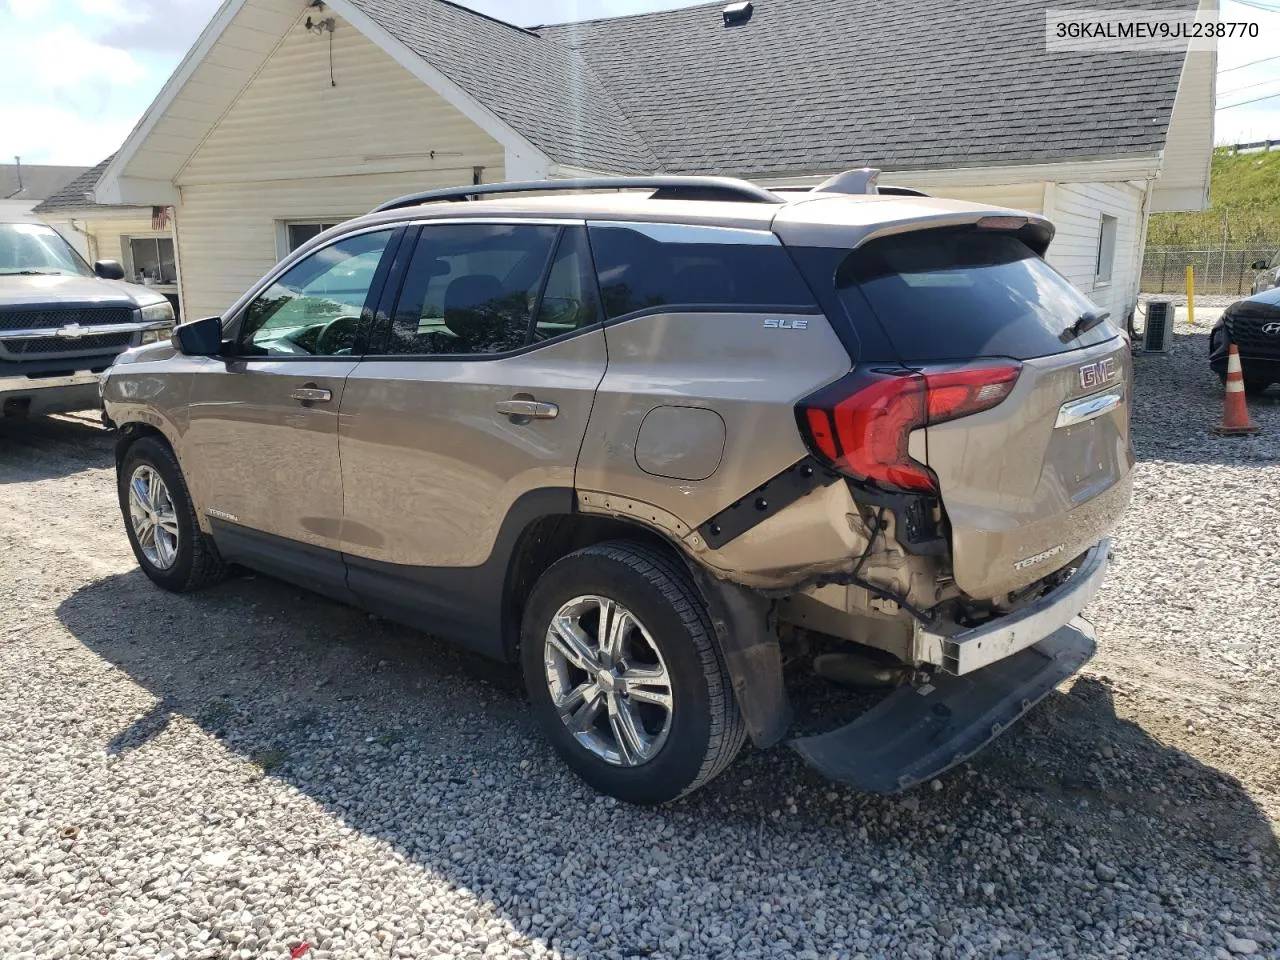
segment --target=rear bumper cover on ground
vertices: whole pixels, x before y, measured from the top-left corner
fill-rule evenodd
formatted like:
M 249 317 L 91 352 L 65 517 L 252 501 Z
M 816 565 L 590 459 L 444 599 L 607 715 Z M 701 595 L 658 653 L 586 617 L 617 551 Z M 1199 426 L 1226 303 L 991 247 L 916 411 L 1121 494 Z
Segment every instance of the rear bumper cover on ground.
M 1096 648 L 1092 626 L 1079 617 L 1028 648 L 966 676 L 937 675 L 926 685 L 901 687 L 855 721 L 829 733 L 793 740 L 791 746 L 813 767 L 826 776 L 870 792 L 894 794 L 935 777 L 972 756 L 1006 730 L 1064 680 L 1076 673 L 1092 656 Z
M 895 793 L 937 776 L 982 749 L 1091 658 L 1096 648 L 1092 626 L 1078 615 L 1098 592 L 1109 564 L 1112 540 L 1104 538 L 1086 553 L 1070 577 L 1042 597 L 1011 614 L 971 629 L 916 624 L 917 660 L 940 667 L 927 682 L 902 687 L 848 725 L 824 734 L 795 740 L 791 744 L 809 764 L 827 776 L 875 793 Z

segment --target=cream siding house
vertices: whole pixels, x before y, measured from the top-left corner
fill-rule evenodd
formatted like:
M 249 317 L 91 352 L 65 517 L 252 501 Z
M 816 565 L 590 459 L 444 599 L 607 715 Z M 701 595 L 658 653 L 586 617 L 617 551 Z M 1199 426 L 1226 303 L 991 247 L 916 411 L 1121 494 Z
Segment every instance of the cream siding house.
M 1120 320 L 1135 308 L 1147 217 L 1152 210 L 1203 208 L 1207 201 L 1215 54 L 1130 55 L 1100 83 L 1098 55 L 1043 52 L 1043 6 L 1021 0 L 1002 7 L 1011 37 L 1039 22 L 1040 33 L 994 60 L 983 31 L 914 38 L 904 46 L 859 46 L 856 17 L 923 19 L 907 0 L 873 4 L 831 0 L 758 0 L 746 25 L 725 26 L 720 5 L 523 30 L 442 0 L 227 0 L 96 184 L 96 200 L 113 205 L 171 206 L 185 317 L 220 314 L 275 262 L 322 226 L 364 213 L 391 197 L 436 186 L 612 173 L 721 173 L 777 186 L 815 183 L 842 169 L 870 164 L 884 169 L 881 182 L 1043 213 L 1059 226 L 1048 260 Z M 1156 5 L 1193 9 L 1196 0 L 1164 0 Z

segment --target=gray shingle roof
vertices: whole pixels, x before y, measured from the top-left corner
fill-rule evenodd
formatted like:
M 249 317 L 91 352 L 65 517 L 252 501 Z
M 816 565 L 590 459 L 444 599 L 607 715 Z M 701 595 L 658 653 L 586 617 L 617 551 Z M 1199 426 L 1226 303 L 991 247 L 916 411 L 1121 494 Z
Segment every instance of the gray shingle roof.
M 109 163 L 115 154 L 76 176 L 36 206 L 33 212 L 41 214 L 55 210 L 96 208 L 103 206 L 94 200 L 93 191 Z
M 1045 8 L 1074 4 L 1024 0 L 978 5 L 945 0 L 756 0 L 754 15 L 747 25 L 725 28 L 721 2 L 666 12 L 537 28 L 540 36 L 576 50 L 593 68 L 668 173 L 788 174 L 866 164 L 896 170 L 1149 155 L 1162 150 L 1184 60 L 1182 53 L 1050 53 L 1045 50 Z M 1196 0 L 1111 0 L 1102 7 L 1192 9 Z
M 30 201 L 42 200 L 55 192 L 68 181 L 84 172 L 86 168 L 77 166 L 45 165 L 34 165 L 23 163 L 21 169 L 22 192 L 13 199 Z M 19 189 L 19 179 L 17 164 L 0 164 L 0 199 L 4 199 Z
M 658 161 L 621 112 L 612 94 L 577 50 L 442 0 L 351 0 L 358 8 L 557 162 L 619 172 L 656 170 Z

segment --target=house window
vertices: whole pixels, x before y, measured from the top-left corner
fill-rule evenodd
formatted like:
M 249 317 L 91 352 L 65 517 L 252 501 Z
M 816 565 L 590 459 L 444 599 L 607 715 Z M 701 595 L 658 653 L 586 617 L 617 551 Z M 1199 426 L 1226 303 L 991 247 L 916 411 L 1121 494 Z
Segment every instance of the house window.
M 337 220 L 330 221 L 298 222 L 292 222 L 284 223 L 282 232 L 283 248 L 280 252 L 282 257 L 291 253 L 321 233 L 337 225 Z
M 177 284 L 177 274 L 173 240 L 169 237 L 132 237 L 127 239 L 128 262 L 125 266 L 127 278 L 134 282 L 166 285 Z
M 1100 218 L 1100 231 L 1097 252 L 1095 276 L 1095 283 L 1101 284 L 1111 282 L 1115 258 L 1118 220 L 1113 216 L 1102 214 Z

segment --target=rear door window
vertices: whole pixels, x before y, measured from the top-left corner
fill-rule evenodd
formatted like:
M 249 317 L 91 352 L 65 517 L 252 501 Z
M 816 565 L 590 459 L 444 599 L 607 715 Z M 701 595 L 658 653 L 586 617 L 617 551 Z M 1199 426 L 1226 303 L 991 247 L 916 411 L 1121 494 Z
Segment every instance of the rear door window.
M 780 312 L 791 310 L 806 312 L 816 309 L 812 296 L 791 260 L 774 235 L 766 231 L 688 225 L 591 223 L 590 239 L 606 316 L 611 319 L 661 306 Z
M 428 224 L 423 227 L 408 267 L 393 318 L 388 353 L 426 355 L 495 355 L 522 348 L 530 342 L 532 315 L 560 230 L 553 226 L 470 223 L 466 224 Z
M 1095 326 L 1078 337 L 1064 341 L 1062 334 L 1096 306 L 1015 236 L 968 228 L 911 232 L 873 241 L 852 252 L 838 268 L 835 280 L 839 299 L 857 328 L 878 321 L 901 358 L 909 362 L 939 362 L 985 357 L 1006 357 L 1022 360 L 1066 352 L 1106 341 L 1118 334 L 1111 322 Z

